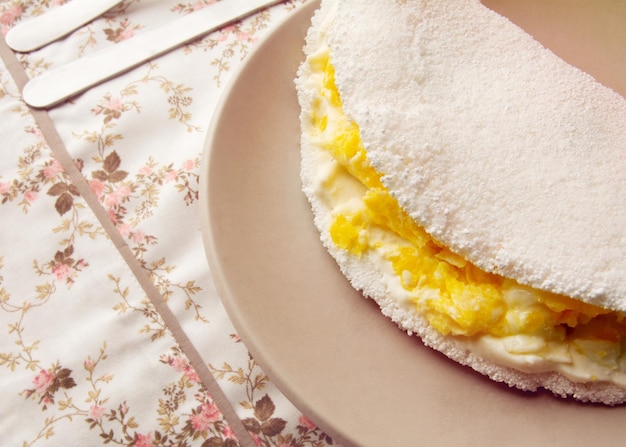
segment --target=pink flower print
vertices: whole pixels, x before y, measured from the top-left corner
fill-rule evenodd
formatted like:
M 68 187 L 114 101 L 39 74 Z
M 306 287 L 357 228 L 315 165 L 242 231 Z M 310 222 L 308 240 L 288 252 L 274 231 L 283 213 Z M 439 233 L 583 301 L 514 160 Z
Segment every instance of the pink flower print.
M 129 39 L 135 36 L 135 31 L 131 28 L 126 28 L 120 32 L 119 35 L 119 41 L 121 41 Z
M 113 111 L 123 111 L 124 105 L 121 99 L 122 98 L 117 97 L 115 98 L 110 98 L 105 106 L 106 109 Z
M 151 167 L 146 165 L 140 168 L 138 172 L 139 172 L 139 174 L 146 176 L 148 176 L 153 173 L 153 171 Z
M 193 429 L 196 431 L 200 432 L 207 431 L 210 427 L 211 424 L 207 421 L 205 419 L 201 413 L 199 414 L 194 414 L 190 416 L 190 420 L 192 424 Z
M 211 403 L 203 403 L 200 408 L 200 412 L 195 414 L 191 415 L 190 420 L 194 429 L 199 432 L 208 431 L 211 427 L 212 424 L 222 419 L 221 413 L 215 404 Z
M 300 426 L 304 427 L 311 431 L 316 429 L 317 427 L 316 425 L 305 416 L 301 415 L 298 420 Z
M 181 372 L 186 370 L 189 366 L 187 362 L 184 358 L 179 357 L 175 357 L 169 360 L 169 362 L 175 370 Z
M 153 443 L 152 442 L 152 433 L 147 433 L 149 434 L 138 434 L 136 435 L 135 446 L 138 447 L 152 447 Z
M 100 380 L 106 383 L 109 383 L 114 377 L 114 376 L 110 374 L 106 374 L 102 376 L 101 375 Z
M 145 233 L 141 231 L 136 231 L 132 233 L 132 241 L 138 244 L 142 243 L 145 239 Z
M 128 224 L 124 223 L 116 227 L 119 229 L 118 230 L 123 237 L 128 237 L 131 232 L 131 226 Z
M 71 275 L 72 271 L 72 269 L 67 265 L 62 263 L 58 263 L 52 268 L 52 272 L 56 277 L 59 281 L 66 281 L 69 276 Z
M 201 406 L 203 415 L 208 421 L 212 422 L 216 422 L 222 419 L 222 414 L 218 407 L 212 402 L 208 402 Z
M 165 182 L 168 183 L 176 180 L 178 176 L 178 174 L 177 172 L 173 170 L 169 170 L 165 175 Z
M 10 186 L 8 182 L 0 182 L 0 194 L 5 194 L 9 192 Z
M 104 198 L 104 202 L 105 206 L 109 208 L 113 208 L 121 202 L 121 198 L 117 192 L 117 191 L 109 194 Z
M 104 407 L 97 405 L 92 405 L 90 408 L 89 414 L 90 418 L 91 418 L 96 421 L 101 421 L 102 417 L 104 414 L 106 410 Z
M 195 162 L 192 160 L 187 160 L 183 162 L 182 167 L 185 171 L 189 172 L 195 169 Z
M 107 212 L 107 216 L 108 215 L 110 221 L 115 224 L 117 223 L 117 217 L 115 211 L 111 209 L 110 208 Z
M 230 439 L 237 440 L 236 436 L 233 430 L 230 425 L 226 425 L 223 427 L 222 434 L 226 439 Z
M 41 141 L 45 141 L 45 137 L 44 137 L 42 132 L 40 128 L 36 128 L 31 131 L 31 132 L 37 139 Z
M 36 200 L 38 196 L 37 192 L 30 190 L 28 190 L 24 192 L 24 197 L 27 201 L 31 203 L 35 201 Z
M 171 365 L 176 371 L 180 372 L 184 372 L 184 375 L 189 381 L 199 383 L 200 379 L 197 373 L 193 367 L 189 363 L 185 358 L 177 357 L 172 358 L 168 358 L 167 363 Z
M 201 1 L 197 1 L 192 7 L 193 11 L 196 11 L 202 9 L 208 5 L 205 2 Z
M 98 198 L 99 199 L 102 197 L 104 190 L 106 186 L 104 182 L 100 181 L 101 180 L 94 179 L 89 182 L 90 187 L 91 189 Z
M 220 31 L 217 40 L 220 41 L 225 41 L 228 37 L 228 35 L 234 33 L 235 27 L 232 25 L 224 27 Z
M 252 43 L 256 43 L 258 40 L 258 38 L 246 32 L 240 32 L 238 33 L 237 34 L 237 38 L 239 41 Z
M 131 192 L 130 188 L 127 186 L 122 185 L 118 187 L 116 192 L 120 198 L 120 199 L 124 199 L 130 196 Z
M 46 370 L 41 369 L 39 373 L 33 380 L 33 384 L 36 390 L 40 394 L 44 394 L 52 383 L 54 379 L 54 375 L 50 372 Z
M 23 9 L 19 5 L 13 4 L 4 11 L 0 17 L 0 23 L 4 25 L 12 25 L 19 18 L 20 18 L 23 13 Z
M 260 446 L 262 445 L 262 440 L 259 434 L 249 432 L 250 436 L 255 444 L 255 445 Z
M 45 178 L 47 179 L 51 179 L 57 177 L 62 171 L 63 173 L 63 168 L 61 164 L 56 160 L 55 160 L 49 165 L 44 167 L 43 172 Z
M 199 383 L 200 383 L 200 379 L 199 376 L 194 368 L 190 367 L 188 367 L 185 371 L 185 376 L 190 382 Z

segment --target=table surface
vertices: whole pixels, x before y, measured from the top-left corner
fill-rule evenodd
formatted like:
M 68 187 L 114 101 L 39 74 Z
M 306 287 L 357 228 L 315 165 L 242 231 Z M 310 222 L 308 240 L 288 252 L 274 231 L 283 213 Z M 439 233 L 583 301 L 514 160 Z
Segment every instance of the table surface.
M 0 152 L 0 394 L 0 441 L 7 446 L 85 445 L 164 446 L 315 446 L 338 445 L 288 401 L 249 354 L 226 314 L 212 280 L 203 248 L 199 220 L 199 175 L 206 132 L 219 99 L 233 73 L 263 36 L 304 1 L 286 1 L 158 58 L 47 111 L 29 109 L 19 94 L 26 81 L 55 67 L 120 42 L 150 28 L 212 4 L 216 0 L 127 0 L 62 40 L 28 54 L 15 54 L 0 40 Z M 3 35 L 15 24 L 59 6 L 64 0 L 0 0 L 0 29 Z

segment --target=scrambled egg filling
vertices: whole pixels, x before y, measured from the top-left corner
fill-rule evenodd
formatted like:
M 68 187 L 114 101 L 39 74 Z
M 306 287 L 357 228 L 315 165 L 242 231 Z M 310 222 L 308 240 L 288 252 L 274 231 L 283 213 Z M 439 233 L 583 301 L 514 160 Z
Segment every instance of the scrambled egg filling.
M 359 182 L 359 195 L 335 206 L 330 232 L 332 239 L 337 246 L 357 256 L 362 256 L 374 250 L 389 264 L 409 297 L 411 305 L 441 334 L 471 338 L 486 336 L 519 341 L 505 345 L 509 353 L 530 353 L 540 356 L 549 356 L 548 350 L 566 350 L 584 355 L 588 359 L 610 369 L 624 368 L 620 364 L 626 332 L 624 315 L 566 297 L 523 286 L 513 280 L 485 272 L 446 249 L 434 240 L 403 211 L 381 182 L 381 176 L 370 164 L 360 139 L 359 127 L 343 114 L 341 98 L 334 82 L 334 70 L 329 60 L 328 51 L 322 51 L 311 57 L 308 61 L 313 72 L 321 76 L 319 96 L 313 103 L 311 124 L 320 144 L 337 162 L 337 166 L 324 181 L 323 190 L 341 189 L 338 178 L 347 175 Z M 573 354 L 566 354 L 567 363 Z

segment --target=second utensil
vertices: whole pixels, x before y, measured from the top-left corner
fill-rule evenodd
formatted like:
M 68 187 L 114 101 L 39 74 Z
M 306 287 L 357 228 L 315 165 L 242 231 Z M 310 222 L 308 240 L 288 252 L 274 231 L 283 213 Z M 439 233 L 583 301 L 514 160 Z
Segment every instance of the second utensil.
M 152 59 L 201 36 L 283 0 L 223 0 L 219 2 L 177 19 L 172 22 L 139 34 L 132 38 L 95 53 L 49 71 L 29 81 L 24 88 L 22 95 L 25 102 L 35 108 L 49 108 L 100 83 L 129 70 L 148 60 Z

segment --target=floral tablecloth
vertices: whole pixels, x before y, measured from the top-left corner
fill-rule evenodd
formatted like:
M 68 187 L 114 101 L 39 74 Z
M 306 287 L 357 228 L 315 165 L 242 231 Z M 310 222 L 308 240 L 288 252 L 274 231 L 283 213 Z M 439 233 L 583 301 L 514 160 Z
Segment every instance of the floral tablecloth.
M 21 100 L 20 91 L 26 81 L 59 65 L 128 39 L 147 29 L 208 6 L 216 0 L 126 0 L 100 18 L 39 51 L 16 55 L 0 40 L 0 342 L 0 445 L 7 446 L 117 445 L 122 446 L 316 446 L 337 445 L 279 392 L 247 351 L 225 313 L 213 283 L 202 245 L 198 211 L 200 163 L 206 132 L 219 97 L 232 74 L 267 31 L 303 1 L 287 1 L 209 35 L 105 83 L 49 111 L 32 110 Z M 15 24 L 59 6 L 63 0 L 0 0 L 0 29 L 3 35 Z

